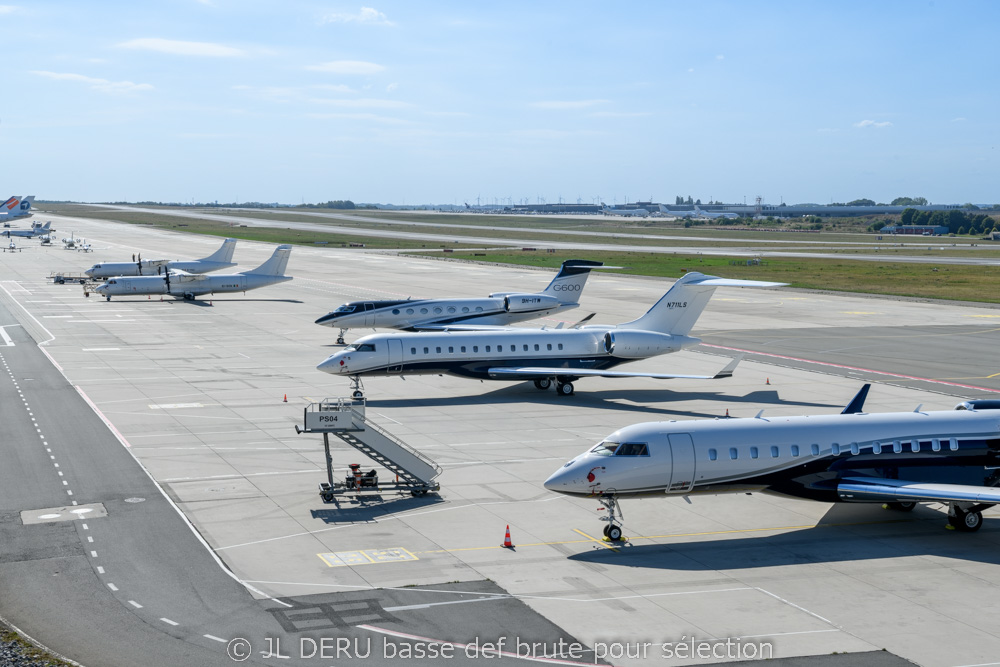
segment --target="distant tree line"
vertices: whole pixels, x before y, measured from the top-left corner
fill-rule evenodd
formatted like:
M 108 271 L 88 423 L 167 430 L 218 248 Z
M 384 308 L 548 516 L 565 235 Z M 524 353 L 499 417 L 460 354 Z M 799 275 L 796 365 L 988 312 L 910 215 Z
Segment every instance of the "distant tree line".
M 996 220 L 987 214 L 970 212 L 954 209 L 943 211 L 922 211 L 912 208 L 907 208 L 901 213 L 900 221 L 901 225 L 934 226 L 948 227 L 949 233 L 981 235 L 989 233 L 996 230 Z
M 331 200 L 324 203 L 310 204 L 304 204 L 303 207 L 308 208 L 342 209 L 355 209 L 356 207 L 353 201 L 349 200 Z

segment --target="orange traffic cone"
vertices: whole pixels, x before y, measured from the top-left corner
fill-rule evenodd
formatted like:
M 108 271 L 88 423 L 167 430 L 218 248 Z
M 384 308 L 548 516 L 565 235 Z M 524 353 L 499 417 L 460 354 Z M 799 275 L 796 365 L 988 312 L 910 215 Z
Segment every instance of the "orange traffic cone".
M 287 394 L 284 394 L 283 402 L 287 403 Z
M 766 380 L 766 385 L 770 385 L 769 378 L 769 376 Z
M 513 548 L 514 546 L 511 541 L 510 530 L 509 525 L 507 525 L 506 530 L 503 546 L 505 548 Z
M 729 418 L 730 416 L 729 411 L 730 410 L 726 409 L 726 418 Z

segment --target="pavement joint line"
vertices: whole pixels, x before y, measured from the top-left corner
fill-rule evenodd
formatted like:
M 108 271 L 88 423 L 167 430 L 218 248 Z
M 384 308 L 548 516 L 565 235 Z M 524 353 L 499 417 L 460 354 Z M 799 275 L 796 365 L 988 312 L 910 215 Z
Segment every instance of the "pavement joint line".
M 775 599 L 812 616 L 835 628 L 840 629 L 835 623 L 809 610 L 764 589 L 756 586 L 755 589 Z

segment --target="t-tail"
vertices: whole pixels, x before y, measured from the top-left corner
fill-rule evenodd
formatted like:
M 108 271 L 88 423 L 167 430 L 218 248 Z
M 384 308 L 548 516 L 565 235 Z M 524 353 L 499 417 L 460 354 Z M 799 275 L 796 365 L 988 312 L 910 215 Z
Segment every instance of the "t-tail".
M 785 283 L 748 280 L 728 279 L 691 272 L 678 279 L 663 297 L 641 317 L 633 321 L 617 325 L 617 329 L 639 330 L 686 336 L 691 331 L 717 287 L 771 287 L 787 285 Z
M 223 263 L 232 266 L 236 265 L 232 261 L 236 243 L 236 239 L 232 238 L 226 238 L 220 248 L 212 254 L 198 261 L 207 262 Z
M 291 278 L 284 275 L 288 261 L 292 246 L 285 244 L 277 247 L 271 257 L 257 268 L 241 273 L 252 275 Z
M 542 293 L 557 298 L 564 303 L 578 303 L 579 299 L 591 270 L 603 266 L 602 262 L 574 259 L 564 261 L 559 272 Z

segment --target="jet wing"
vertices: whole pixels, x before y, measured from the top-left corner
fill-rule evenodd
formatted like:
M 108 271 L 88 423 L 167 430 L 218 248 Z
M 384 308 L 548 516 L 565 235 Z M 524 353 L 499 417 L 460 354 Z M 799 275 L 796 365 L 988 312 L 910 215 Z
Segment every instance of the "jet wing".
M 943 502 L 959 502 L 983 504 L 1000 504 L 1000 488 L 940 483 L 918 483 L 894 479 L 870 478 L 847 478 L 837 484 L 838 495 L 844 500 L 855 501 Z
M 408 328 L 408 330 L 417 332 L 426 331 L 506 331 L 517 329 L 517 327 L 512 327 L 497 325 L 453 324 L 441 324 L 430 323 L 426 324 L 415 324 Z M 525 328 L 520 329 L 531 330 Z
M 743 358 L 739 356 L 716 374 L 711 376 L 703 375 L 668 374 L 641 372 L 618 371 L 587 369 L 578 369 L 559 367 L 497 367 L 488 369 L 489 375 L 494 378 L 515 377 L 532 377 L 549 378 L 557 376 L 622 378 L 627 377 L 643 377 L 657 379 L 718 379 L 731 377 L 735 369 Z

